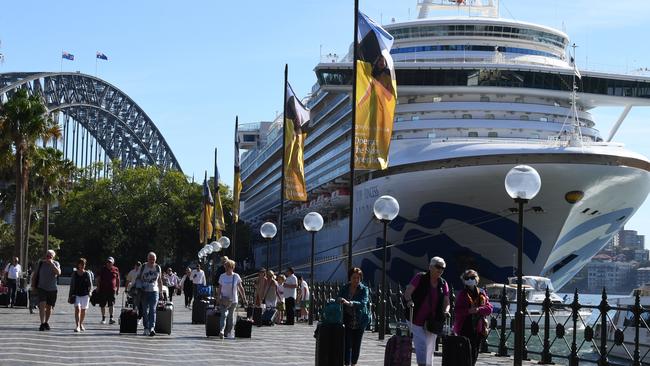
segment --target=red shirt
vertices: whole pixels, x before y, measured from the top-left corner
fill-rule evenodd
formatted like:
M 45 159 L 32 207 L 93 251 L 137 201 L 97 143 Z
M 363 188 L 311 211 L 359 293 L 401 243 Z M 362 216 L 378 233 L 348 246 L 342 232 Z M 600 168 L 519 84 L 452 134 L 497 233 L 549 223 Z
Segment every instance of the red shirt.
M 118 267 L 114 266 L 110 269 L 104 266 L 101 271 L 99 275 L 100 279 L 98 289 L 101 292 L 108 292 L 115 291 L 119 288 L 120 278 Z

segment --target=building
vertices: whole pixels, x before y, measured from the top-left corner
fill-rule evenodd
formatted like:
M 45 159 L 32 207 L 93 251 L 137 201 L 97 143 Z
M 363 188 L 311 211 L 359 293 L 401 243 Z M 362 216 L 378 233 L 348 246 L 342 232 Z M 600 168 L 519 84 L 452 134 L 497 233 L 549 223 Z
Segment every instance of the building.
M 587 264 L 588 276 L 588 290 L 592 292 L 599 292 L 604 287 L 612 292 L 628 292 L 637 283 L 633 280 L 635 275 L 634 270 L 638 264 L 635 262 L 596 261 L 593 261 Z
M 645 284 L 650 284 L 650 267 L 642 267 L 644 268 L 639 268 L 636 270 L 637 278 L 637 286 L 640 287 L 644 285 Z
M 621 247 L 633 248 L 638 249 L 645 249 L 644 244 L 644 235 L 638 235 L 637 230 L 628 230 L 622 229 L 617 234 L 619 243 L 617 244 Z

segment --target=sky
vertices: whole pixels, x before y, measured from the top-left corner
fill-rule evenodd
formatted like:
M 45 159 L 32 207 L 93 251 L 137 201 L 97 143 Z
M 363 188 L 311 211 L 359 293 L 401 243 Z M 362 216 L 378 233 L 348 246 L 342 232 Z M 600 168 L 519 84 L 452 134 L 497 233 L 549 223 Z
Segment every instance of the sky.
M 232 185 L 234 123 L 236 115 L 242 124 L 272 120 L 282 108 L 284 65 L 289 64 L 289 79 L 298 96 L 306 96 L 315 82 L 314 67 L 323 55 L 330 53 L 345 54 L 353 38 L 353 0 L 199 1 L 140 0 L 136 1 L 28 0 L 14 1 L 0 0 L 0 51 L 5 57 L 0 72 L 51 71 L 76 71 L 100 77 L 129 95 L 152 119 L 167 141 L 186 175 L 200 180 L 206 170 L 212 173 L 215 146 L 219 151 L 218 163 L 222 182 Z M 650 66 L 650 52 L 646 46 L 648 34 L 647 16 L 650 12 L 650 3 L 636 0 L 601 1 L 585 0 L 559 1 L 508 0 L 499 2 L 501 17 L 542 24 L 565 31 L 578 46 L 576 59 L 580 68 L 623 73 Z M 634 151 L 649 157 L 650 107 L 635 107 L 630 113 L 614 139 Z M 360 0 L 360 9 L 380 23 L 416 19 L 416 0 Z M 598 108 L 592 112 L 602 136 L 606 136 L 623 108 Z M 650 235 L 650 203 L 646 202 L 626 227 Z M 74 54 L 76 60 L 60 62 L 62 50 Z M 96 51 L 105 53 L 110 60 L 96 62 Z

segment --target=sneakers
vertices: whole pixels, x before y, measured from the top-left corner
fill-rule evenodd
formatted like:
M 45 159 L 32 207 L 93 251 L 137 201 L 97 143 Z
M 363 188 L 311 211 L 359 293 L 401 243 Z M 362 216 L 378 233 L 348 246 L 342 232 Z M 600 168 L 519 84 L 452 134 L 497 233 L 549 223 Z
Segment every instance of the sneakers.
M 156 334 L 154 330 L 153 329 L 149 332 L 149 336 L 152 337 L 156 335 L 154 334 Z
M 82 325 L 80 325 L 79 329 L 80 327 L 80 331 L 83 331 L 81 332 L 85 331 L 85 327 Z
M 48 323 L 46 322 L 47 323 L 43 323 L 44 329 L 48 331 L 50 330 L 50 327 Z
M 45 327 L 43 322 L 39 327 L 39 331 L 45 331 Z
M 75 333 L 77 333 L 81 331 L 80 328 L 81 327 L 76 327 L 74 330 Z
M 224 334 L 223 333 L 219 333 L 218 336 L 219 339 L 224 339 Z
M 106 317 L 102 318 L 101 323 L 102 324 L 106 324 L 106 319 L 104 318 Z
M 110 318 L 109 323 L 110 325 L 111 323 L 111 325 L 116 323 L 114 319 L 112 318 Z
M 225 338 L 231 340 L 232 340 L 236 339 L 234 335 L 232 334 L 229 335 Z

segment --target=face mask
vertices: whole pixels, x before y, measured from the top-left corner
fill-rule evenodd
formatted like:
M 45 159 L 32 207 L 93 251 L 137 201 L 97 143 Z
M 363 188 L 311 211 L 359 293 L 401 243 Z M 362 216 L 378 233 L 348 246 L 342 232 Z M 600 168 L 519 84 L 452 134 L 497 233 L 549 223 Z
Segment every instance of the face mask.
M 470 279 L 464 280 L 464 283 L 466 286 L 473 287 L 477 285 L 477 281 L 474 277 L 473 279 Z

